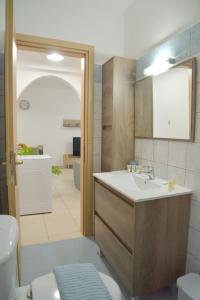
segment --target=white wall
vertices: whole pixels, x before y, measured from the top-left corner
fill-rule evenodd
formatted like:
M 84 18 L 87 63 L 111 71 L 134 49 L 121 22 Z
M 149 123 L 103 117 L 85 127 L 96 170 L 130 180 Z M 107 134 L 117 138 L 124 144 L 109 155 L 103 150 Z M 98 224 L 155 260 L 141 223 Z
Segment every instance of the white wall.
M 53 0 L 15 0 L 16 32 L 41 36 L 77 42 L 94 45 L 96 49 L 96 64 L 101 63 L 114 55 L 119 55 L 123 56 L 124 52 L 124 22 L 123 13 L 119 10 L 115 9 L 111 6 L 106 5 L 107 1 L 91 0 L 61 0 L 57 1 Z
M 51 76 L 53 75 L 66 81 L 71 85 L 72 85 L 79 95 L 80 97 L 81 95 L 81 75 L 78 74 L 59 72 L 54 71 L 52 72 L 45 70 L 34 69 L 24 68 L 17 68 L 17 97 L 19 97 L 19 96 L 22 92 L 30 83 L 38 78 L 45 76 Z
M 89 44 L 95 45 L 96 63 L 101 64 L 114 55 L 136 58 L 140 57 L 152 47 L 161 42 L 165 39 L 193 23 L 198 22 L 200 18 L 200 0 L 150 0 L 135 0 L 129 8 L 131 1 L 120 0 L 116 1 L 106 0 L 61 0 L 57 1 L 53 0 L 15 0 L 16 32 L 23 33 Z
M 175 33 L 184 29 L 192 24 L 199 22 L 200 18 L 200 0 L 150 0 L 135 0 L 132 6 L 125 12 L 125 55 L 132 58 L 139 58 L 151 48 L 157 44 L 161 43 Z
M 26 99 L 30 101 L 31 105 L 30 109 L 25 111 L 21 110 L 18 105 L 17 116 L 17 135 L 18 143 L 24 143 L 30 146 L 44 145 L 44 152 L 51 155 L 53 158 L 53 164 L 59 165 L 63 165 L 63 153 L 72 153 L 72 140 L 73 136 L 80 136 L 80 128 L 63 128 L 63 119 L 80 119 L 80 97 L 71 85 L 66 83 L 65 81 L 54 76 L 45 76 L 47 77 L 40 78 L 31 83 L 22 93 L 18 100 L 22 99 Z

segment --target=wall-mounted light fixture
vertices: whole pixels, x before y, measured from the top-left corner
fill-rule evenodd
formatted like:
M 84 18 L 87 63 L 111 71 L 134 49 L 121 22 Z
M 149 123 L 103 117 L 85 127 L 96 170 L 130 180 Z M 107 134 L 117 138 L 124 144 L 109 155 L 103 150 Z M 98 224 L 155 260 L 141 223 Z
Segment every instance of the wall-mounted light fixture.
M 63 56 L 57 53 L 52 53 L 48 55 L 47 54 L 47 59 L 52 61 L 57 62 L 61 61 L 65 58 Z
M 145 76 L 156 75 L 160 74 L 166 71 L 176 63 L 174 62 L 176 62 L 174 57 L 169 57 L 168 59 L 164 60 L 158 60 L 154 63 L 148 67 L 144 69 L 144 74 Z

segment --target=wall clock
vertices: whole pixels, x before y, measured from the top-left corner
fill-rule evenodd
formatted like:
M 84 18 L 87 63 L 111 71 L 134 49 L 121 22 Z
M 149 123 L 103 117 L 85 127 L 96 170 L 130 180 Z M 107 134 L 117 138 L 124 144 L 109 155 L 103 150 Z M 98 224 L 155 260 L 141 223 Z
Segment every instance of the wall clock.
M 22 110 L 28 110 L 30 107 L 30 102 L 28 100 L 24 99 L 22 99 L 21 101 L 20 99 L 19 106 Z

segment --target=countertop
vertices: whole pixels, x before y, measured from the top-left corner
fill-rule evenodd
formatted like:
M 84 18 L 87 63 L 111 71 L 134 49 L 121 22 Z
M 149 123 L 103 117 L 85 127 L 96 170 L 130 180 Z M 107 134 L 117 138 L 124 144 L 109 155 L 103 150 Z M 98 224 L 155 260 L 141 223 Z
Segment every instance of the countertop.
M 148 178 L 145 174 L 141 174 L 129 173 L 123 170 L 121 171 L 117 171 L 101 173 L 94 173 L 93 175 L 94 177 L 123 195 L 133 201 L 138 202 L 151 200 L 163 198 L 172 197 L 183 195 L 192 194 L 192 190 L 186 187 L 181 186 L 176 183 L 174 190 L 170 191 L 168 190 L 168 186 L 167 181 L 162 179 L 156 178 L 152 180 L 146 179 Z
M 25 160 L 34 160 L 45 159 L 49 159 L 53 158 L 49 155 L 18 155 L 18 159 Z

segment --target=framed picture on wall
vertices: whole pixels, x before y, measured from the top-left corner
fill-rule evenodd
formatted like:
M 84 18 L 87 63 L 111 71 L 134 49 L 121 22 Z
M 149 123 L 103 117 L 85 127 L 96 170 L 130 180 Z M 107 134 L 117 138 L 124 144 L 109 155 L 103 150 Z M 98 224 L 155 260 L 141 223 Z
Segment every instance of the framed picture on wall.
M 80 120 L 63 120 L 63 127 L 80 127 Z

